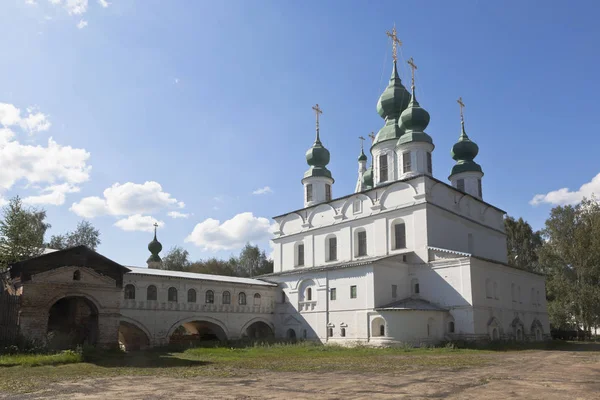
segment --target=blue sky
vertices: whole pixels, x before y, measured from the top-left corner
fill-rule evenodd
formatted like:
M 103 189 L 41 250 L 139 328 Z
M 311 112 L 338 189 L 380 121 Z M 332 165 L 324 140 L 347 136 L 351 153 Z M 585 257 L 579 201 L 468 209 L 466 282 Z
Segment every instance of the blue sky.
M 321 121 L 322 140 L 331 153 L 330 169 L 335 179 L 334 197 L 352 193 L 356 179 L 359 137 L 383 126 L 375 104 L 391 75 L 391 45 L 385 34 L 395 23 L 402 42 L 401 78 L 409 86 L 408 57 L 416 59 L 419 102 L 432 114 L 428 131 L 437 146 L 433 154 L 434 176 L 445 181 L 453 163 L 449 152 L 459 133 L 458 96 L 464 99 L 467 132 L 481 147 L 477 161 L 484 167 L 484 199 L 541 229 L 552 205 L 572 203 L 600 189 L 597 150 L 600 146 L 598 119 L 593 117 L 597 103 L 600 29 L 597 22 L 600 6 L 597 2 L 503 1 L 419 2 L 397 1 L 277 1 L 5 0 L 0 3 L 0 33 L 4 43 L 0 65 L 0 193 L 5 200 L 17 193 L 30 203 L 47 209 L 52 235 L 72 229 L 85 216 L 102 231 L 101 253 L 126 265 L 145 265 L 152 222 L 161 221 L 159 237 L 166 251 L 174 245 L 184 246 L 194 259 L 235 254 L 247 239 L 268 250 L 269 217 L 302 207 L 302 175 L 307 167 L 303 155 L 314 139 L 314 115 L 311 107 L 318 102 L 324 111 Z M 252 193 L 268 186 L 265 194 Z

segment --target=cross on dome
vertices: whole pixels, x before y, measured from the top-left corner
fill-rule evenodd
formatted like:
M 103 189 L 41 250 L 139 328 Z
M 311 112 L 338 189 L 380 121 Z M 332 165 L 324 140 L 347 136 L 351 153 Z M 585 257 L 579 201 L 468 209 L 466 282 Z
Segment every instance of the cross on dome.
M 392 57 L 395 63 L 397 60 L 397 46 L 402 46 L 402 42 L 397 36 L 397 32 L 394 23 L 394 26 L 391 32 L 387 31 L 386 30 L 386 35 L 392 39 Z

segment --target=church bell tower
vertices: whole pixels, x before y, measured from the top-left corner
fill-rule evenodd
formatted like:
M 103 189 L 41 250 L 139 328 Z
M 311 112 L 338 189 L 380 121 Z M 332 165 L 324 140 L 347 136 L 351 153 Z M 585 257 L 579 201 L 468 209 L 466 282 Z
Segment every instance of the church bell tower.
M 309 207 L 321 203 L 330 201 L 332 198 L 332 185 L 334 182 L 331 173 L 326 167 L 330 160 L 330 153 L 323 145 L 320 139 L 319 117 L 322 111 L 317 103 L 312 109 L 316 112 L 316 140 L 306 153 L 306 160 L 309 168 L 305 173 L 301 183 L 304 185 L 304 207 Z

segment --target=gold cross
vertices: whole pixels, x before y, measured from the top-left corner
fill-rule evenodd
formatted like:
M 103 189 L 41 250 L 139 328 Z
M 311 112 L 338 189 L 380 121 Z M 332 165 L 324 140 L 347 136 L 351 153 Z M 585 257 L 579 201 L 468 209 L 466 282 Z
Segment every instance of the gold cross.
M 318 140 L 319 132 L 319 117 L 323 112 L 320 108 L 318 104 L 317 104 L 311 108 L 315 111 L 316 117 L 316 124 L 317 138 Z
M 156 221 L 153 225 L 155 229 L 154 228 L 155 237 L 156 235 L 157 227 L 159 226 L 157 222 Z
M 372 132 L 368 135 L 371 139 L 373 143 L 374 142 L 376 135 L 375 137 L 374 132 Z
M 412 72 L 412 86 L 413 90 L 415 86 L 415 71 L 417 68 L 416 63 L 415 65 L 414 61 L 412 57 L 407 62 L 411 68 Z
M 363 136 L 359 136 L 359 140 L 361 141 L 361 150 L 363 150 L 364 139 L 365 140 L 366 140 Z
M 388 31 L 386 31 L 386 35 L 392 39 L 392 56 L 395 63 L 397 60 L 397 46 L 401 46 L 402 45 L 402 41 L 397 37 L 397 32 L 394 23 L 394 26 L 391 33 Z
M 463 107 L 464 109 L 465 105 L 463 102 L 462 97 L 458 97 L 460 98 L 457 100 L 458 105 L 459 103 L 460 108 L 461 122 L 464 122 Z

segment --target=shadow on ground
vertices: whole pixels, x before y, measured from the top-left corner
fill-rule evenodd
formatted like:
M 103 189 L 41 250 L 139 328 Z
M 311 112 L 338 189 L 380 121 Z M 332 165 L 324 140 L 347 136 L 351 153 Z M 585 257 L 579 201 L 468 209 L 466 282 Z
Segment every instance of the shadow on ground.
M 102 367 L 118 367 L 147 368 L 162 368 L 185 367 L 203 366 L 211 364 L 210 362 L 180 358 L 164 350 L 148 350 L 146 351 L 138 351 L 125 353 L 117 352 L 112 352 L 106 353 L 96 352 L 84 355 L 84 361 Z

